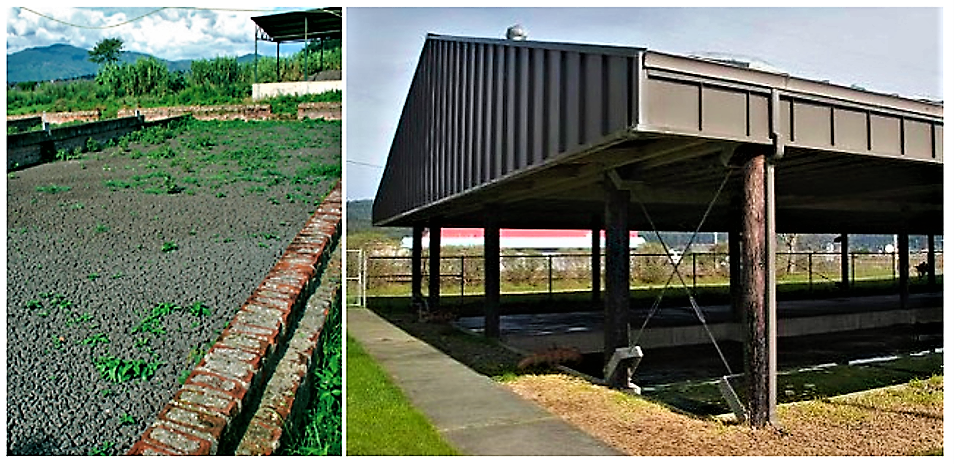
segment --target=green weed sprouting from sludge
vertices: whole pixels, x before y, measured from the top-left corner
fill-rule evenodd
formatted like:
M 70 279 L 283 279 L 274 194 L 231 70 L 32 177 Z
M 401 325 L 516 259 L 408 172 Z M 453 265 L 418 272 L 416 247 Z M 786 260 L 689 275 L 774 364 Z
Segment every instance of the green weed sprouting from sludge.
M 207 316 L 211 314 L 211 308 L 206 305 L 202 302 L 197 302 L 188 308 L 190 313 L 191 314 L 196 317 L 202 317 Z
M 149 380 L 161 366 L 166 364 L 161 361 L 148 361 L 140 359 L 122 359 L 110 355 L 98 357 L 94 364 L 102 379 L 106 380 L 112 383 L 121 383 L 133 380 Z
M 108 336 L 104 333 L 96 333 L 98 334 L 91 335 L 86 338 L 78 343 L 85 345 L 90 345 L 94 347 L 99 344 L 109 344 L 110 342 Z
M 108 441 L 92 448 L 89 453 L 90 456 L 112 456 L 112 449 L 116 444 L 112 442 Z
M 71 190 L 71 186 L 62 186 L 54 184 L 52 184 L 45 186 L 38 186 L 34 189 L 38 192 L 53 194 L 64 192 Z

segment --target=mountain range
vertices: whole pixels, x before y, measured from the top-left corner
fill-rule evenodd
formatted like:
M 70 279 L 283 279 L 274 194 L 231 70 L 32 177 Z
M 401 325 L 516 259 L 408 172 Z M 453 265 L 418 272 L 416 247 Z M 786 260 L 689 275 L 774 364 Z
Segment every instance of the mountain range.
M 67 79 L 95 75 L 99 67 L 96 63 L 89 61 L 88 50 L 65 44 L 55 44 L 48 46 L 29 48 L 7 55 L 7 82 L 42 81 L 60 79 Z M 184 71 L 190 69 L 192 60 L 177 60 L 173 61 L 160 59 L 172 71 Z M 121 61 L 131 63 L 151 55 L 136 52 L 124 51 L 121 56 Z M 249 54 L 238 58 L 239 62 L 254 60 L 254 55 Z

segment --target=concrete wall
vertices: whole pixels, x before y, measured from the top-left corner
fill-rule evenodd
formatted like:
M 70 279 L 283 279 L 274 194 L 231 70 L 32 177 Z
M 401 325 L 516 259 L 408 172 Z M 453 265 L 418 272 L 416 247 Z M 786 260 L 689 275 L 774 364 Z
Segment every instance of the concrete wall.
M 7 171 L 15 170 L 54 160 L 58 150 L 72 151 L 79 147 L 85 147 L 89 138 L 102 144 L 150 125 L 137 117 L 132 116 L 127 117 L 52 129 L 48 131 L 33 131 L 20 134 L 7 135 Z M 169 118 L 152 122 L 152 124 L 162 124 L 170 122 L 173 118 Z
M 8 128 L 16 128 L 17 131 L 22 131 L 33 128 L 34 126 L 38 126 L 42 124 L 42 117 L 38 116 L 25 116 L 27 117 L 12 118 L 8 117 L 7 124 Z
M 295 95 L 318 94 L 334 90 L 343 91 L 343 86 L 342 81 L 312 81 L 253 84 L 252 95 L 253 100 L 257 100 L 285 95 Z
M 943 312 L 941 307 L 930 308 L 904 309 L 827 315 L 795 318 L 778 319 L 778 337 L 781 338 L 850 331 L 919 323 L 934 323 L 943 321 Z M 575 347 L 583 353 L 598 353 L 603 351 L 603 331 L 590 331 L 586 332 L 545 335 L 520 336 L 514 335 L 505 337 L 503 342 L 528 352 L 534 352 L 555 346 Z M 639 343 L 642 348 L 657 348 L 707 344 L 711 343 L 703 327 L 699 325 L 671 327 L 647 328 L 643 333 Z M 738 323 L 716 323 L 708 326 L 716 340 L 743 341 L 743 333 Z M 639 328 L 633 328 L 631 332 L 631 339 L 635 339 Z

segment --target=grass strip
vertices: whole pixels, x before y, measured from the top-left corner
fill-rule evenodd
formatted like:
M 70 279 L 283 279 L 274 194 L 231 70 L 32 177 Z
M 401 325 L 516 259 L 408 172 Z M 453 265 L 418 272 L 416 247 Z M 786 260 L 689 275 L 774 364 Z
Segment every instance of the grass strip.
M 364 350 L 358 342 L 349 336 L 347 340 L 348 390 L 347 399 L 347 455 L 459 455 L 457 451 L 446 442 L 422 413 L 413 408 L 407 398 L 382 369 Z

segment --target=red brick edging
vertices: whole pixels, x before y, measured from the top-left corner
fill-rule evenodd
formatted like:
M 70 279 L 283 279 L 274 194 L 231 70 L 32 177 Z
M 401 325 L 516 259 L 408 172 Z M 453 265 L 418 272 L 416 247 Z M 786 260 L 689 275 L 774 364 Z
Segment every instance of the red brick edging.
M 281 354 L 287 346 L 295 347 L 289 328 L 297 325 L 308 297 L 315 292 L 320 298 L 325 313 L 340 293 L 340 269 L 334 270 L 327 268 L 332 264 L 340 268 L 340 262 L 331 258 L 340 235 L 342 194 L 340 180 L 315 212 L 262 282 L 243 305 L 203 359 L 193 370 L 182 387 L 158 415 L 156 420 L 126 454 L 129 455 L 205 455 L 218 454 L 224 441 L 230 447 L 237 445 L 245 431 L 241 431 L 257 412 L 250 409 L 257 404 L 278 363 L 276 354 Z

